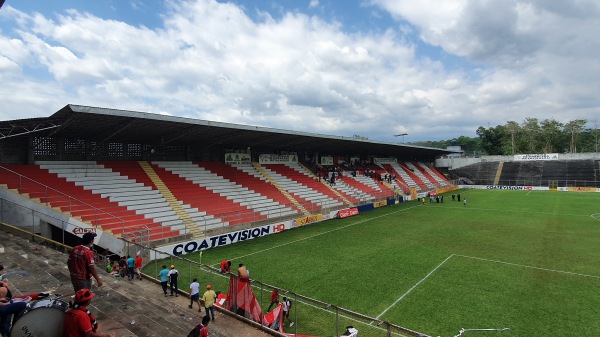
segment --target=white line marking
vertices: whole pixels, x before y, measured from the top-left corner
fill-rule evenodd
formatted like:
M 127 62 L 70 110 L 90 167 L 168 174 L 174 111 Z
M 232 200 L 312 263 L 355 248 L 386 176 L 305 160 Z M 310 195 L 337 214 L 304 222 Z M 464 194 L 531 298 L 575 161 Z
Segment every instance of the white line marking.
M 241 256 L 229 259 L 227 259 L 231 261 L 244 258 L 250 256 L 268 251 L 274 249 L 279 248 L 291 244 L 309 239 L 326 234 L 343 229 L 363 223 L 372 220 L 387 216 L 401 212 L 413 209 L 422 205 L 418 205 L 402 209 L 372 218 L 362 220 L 355 223 L 349 224 L 345 226 L 336 228 L 331 230 L 320 233 L 307 237 L 282 244 L 268 248 L 255 252 Z M 220 266 L 220 262 L 219 264 L 214 264 L 211 266 Z
M 544 271 L 553 272 L 572 275 L 600 279 L 600 276 L 584 274 L 572 272 L 558 270 L 539 267 L 532 266 L 513 263 L 483 258 L 478 257 L 468 256 L 458 254 L 454 254 L 453 256 L 462 257 L 472 259 L 480 260 L 490 262 L 503 264 L 532 269 L 542 270 Z
M 455 255 L 453 254 L 452 254 L 431 271 L 422 279 L 419 281 L 400 297 L 391 305 L 376 317 L 378 319 L 382 316 L 399 302 L 430 276 L 451 258 Z

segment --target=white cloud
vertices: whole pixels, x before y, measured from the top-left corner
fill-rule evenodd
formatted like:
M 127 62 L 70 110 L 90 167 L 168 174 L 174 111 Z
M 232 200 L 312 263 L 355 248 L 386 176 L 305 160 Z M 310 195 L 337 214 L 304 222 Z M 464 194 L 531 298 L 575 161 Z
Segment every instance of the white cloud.
M 594 4 L 581 0 L 579 6 L 551 5 L 541 1 L 511 1 L 500 4 L 495 2 L 371 0 L 403 21 L 401 31 L 390 29 L 379 35 L 345 33 L 339 22 L 328 22 L 318 17 L 295 12 L 285 13 L 279 20 L 260 12 L 261 22 L 254 22 L 242 9 L 233 4 L 210 1 L 169 1 L 162 28 L 149 29 L 72 10 L 62 11 L 54 18 L 21 12 L 8 6 L 6 13 L 18 26 L 10 38 L 0 36 L 0 76 L 11 79 L 3 84 L 2 94 L 20 93 L 0 102 L 0 119 L 12 119 L 47 115 L 68 103 L 74 103 L 170 114 L 196 118 L 349 136 L 359 134 L 375 139 L 395 141 L 391 135 L 406 132 L 415 140 L 449 138 L 464 134 L 473 135 L 477 126 L 535 117 L 565 120 L 598 116 L 600 67 L 595 56 L 600 48 L 595 32 L 600 30 Z M 425 40 L 449 53 L 482 65 L 480 69 L 451 70 L 440 60 L 419 58 L 416 43 L 405 38 L 414 28 Z M 319 1 L 310 1 L 309 7 L 317 6 Z

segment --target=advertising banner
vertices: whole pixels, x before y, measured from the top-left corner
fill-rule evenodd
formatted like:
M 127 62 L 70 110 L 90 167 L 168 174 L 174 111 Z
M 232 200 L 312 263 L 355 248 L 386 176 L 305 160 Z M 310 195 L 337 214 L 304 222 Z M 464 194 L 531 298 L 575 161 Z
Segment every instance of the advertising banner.
M 390 164 L 397 163 L 397 158 L 374 158 L 373 161 L 373 163 L 377 165 L 384 164 Z
M 259 157 L 259 163 L 262 164 L 271 164 L 292 163 L 297 163 L 298 159 L 296 154 L 276 155 L 278 154 L 261 154 Z
M 314 214 L 316 215 L 311 215 L 300 218 L 295 219 L 292 223 L 292 227 L 297 227 L 305 225 L 311 223 L 321 221 L 323 220 L 323 215 L 321 214 Z
M 514 161 L 528 161 L 549 160 L 558 160 L 558 153 L 551 153 L 547 154 L 526 154 L 514 155 Z
M 245 153 L 226 153 L 225 156 L 225 163 L 230 164 L 250 164 L 251 162 L 251 154 Z
M 360 213 L 356 207 L 353 208 L 346 209 L 340 210 L 338 212 L 338 218 L 344 218 L 357 215 Z
M 323 165 L 334 165 L 334 158 L 331 156 L 323 156 L 322 155 L 320 164 Z

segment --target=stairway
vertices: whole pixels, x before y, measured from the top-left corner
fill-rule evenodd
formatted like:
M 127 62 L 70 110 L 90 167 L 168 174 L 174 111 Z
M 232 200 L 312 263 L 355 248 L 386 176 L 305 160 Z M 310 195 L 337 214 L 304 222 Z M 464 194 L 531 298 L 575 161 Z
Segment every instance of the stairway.
M 258 163 L 254 162 L 252 164 L 255 169 L 259 172 L 274 186 L 293 204 L 305 215 L 310 215 L 310 212 L 301 204 L 289 193 L 276 182 Z
M 145 161 L 140 161 L 139 164 L 146 174 L 154 184 L 158 190 L 173 209 L 177 215 L 183 222 L 188 232 L 194 237 L 204 236 L 204 232 L 199 228 L 201 227 L 195 225 L 195 223 L 160 177 L 157 174 L 149 163 Z
M 118 277 L 112 277 L 103 271 L 99 271 L 105 285 L 99 288 L 94 287 L 93 291 L 96 295 L 89 308 L 98 321 L 99 331 L 120 337 L 158 337 L 185 336 L 201 319 L 202 314 L 188 308 L 189 298 L 183 295 L 176 297 L 163 297 L 160 285 L 146 279 L 142 281 L 131 281 Z M 5 268 L 4 273 L 18 269 L 26 272 L 27 276 L 11 275 L 5 278 L 9 283 L 13 296 L 51 290 L 54 295 L 70 296 L 73 292 L 66 266 L 67 254 L 53 249 L 41 243 L 31 242 L 27 239 L 14 234 L 15 231 L 0 224 L 0 260 Z M 209 325 L 210 337 L 244 336 L 249 337 L 264 337 L 269 335 L 248 325 L 230 316 L 216 311 L 216 320 Z

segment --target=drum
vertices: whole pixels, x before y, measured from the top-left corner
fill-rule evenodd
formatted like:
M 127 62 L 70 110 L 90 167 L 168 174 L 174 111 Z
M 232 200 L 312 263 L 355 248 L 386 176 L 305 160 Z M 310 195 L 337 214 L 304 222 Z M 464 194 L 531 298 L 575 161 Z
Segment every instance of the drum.
M 10 337 L 62 337 L 63 331 L 64 316 L 68 307 L 68 303 L 59 299 L 51 300 L 41 300 L 29 305 L 22 315 L 13 325 L 10 332 Z

